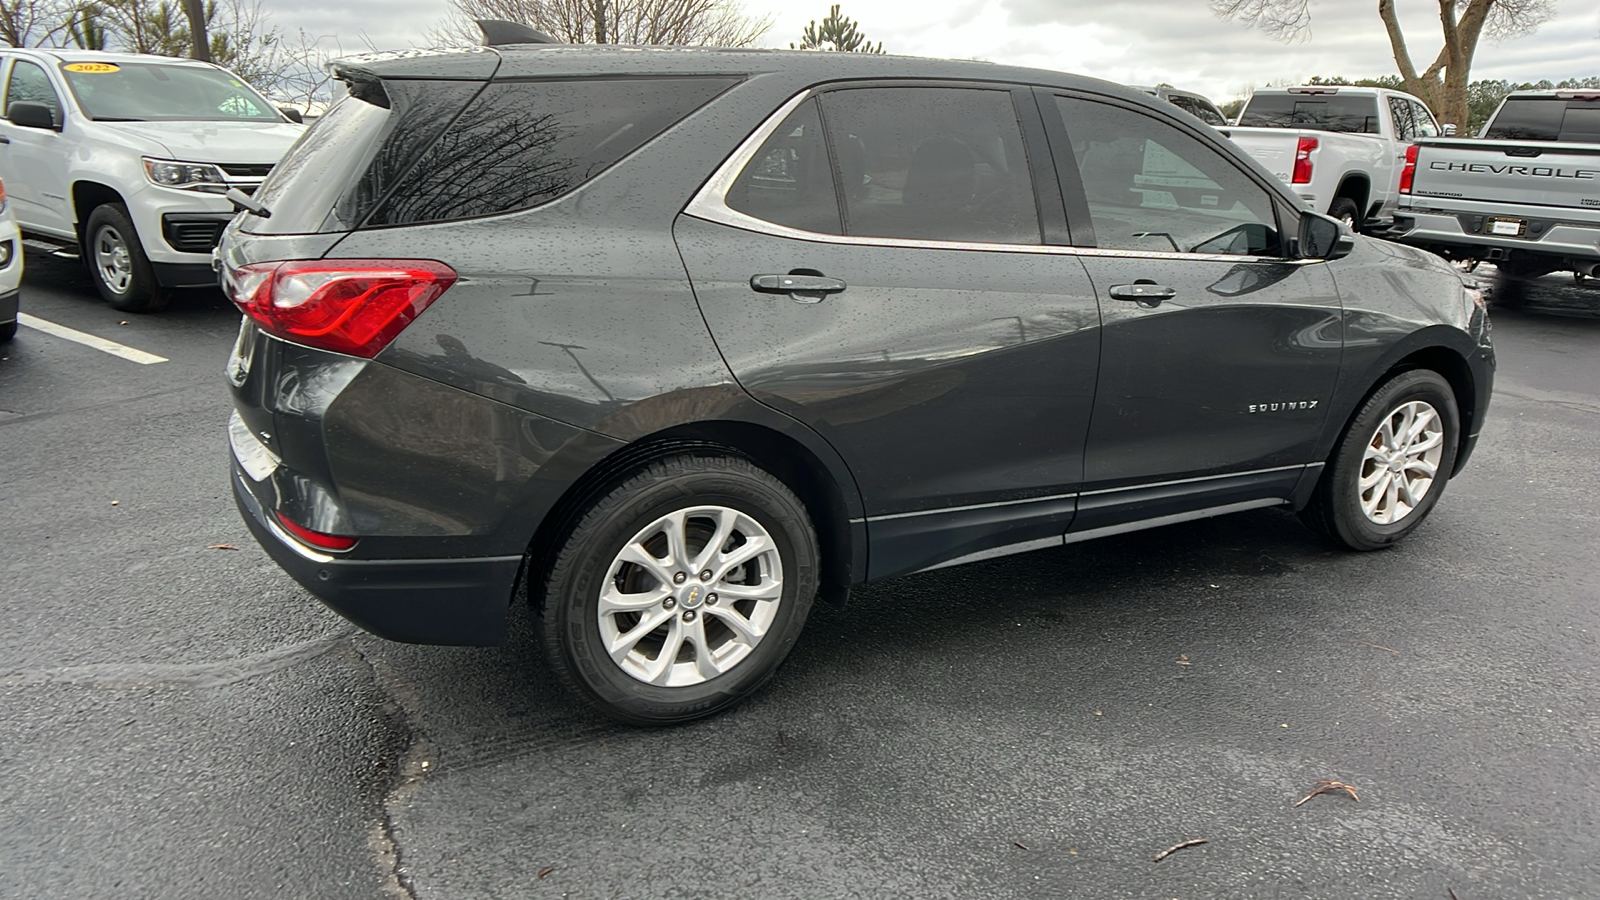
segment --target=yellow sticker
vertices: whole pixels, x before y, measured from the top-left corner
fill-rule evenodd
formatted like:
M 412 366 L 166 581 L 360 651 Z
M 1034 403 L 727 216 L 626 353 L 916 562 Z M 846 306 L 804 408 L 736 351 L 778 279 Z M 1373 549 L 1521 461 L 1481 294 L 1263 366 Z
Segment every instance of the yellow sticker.
M 107 63 L 80 62 L 67 64 L 63 68 L 68 71 L 86 73 L 111 73 L 119 71 L 119 65 Z

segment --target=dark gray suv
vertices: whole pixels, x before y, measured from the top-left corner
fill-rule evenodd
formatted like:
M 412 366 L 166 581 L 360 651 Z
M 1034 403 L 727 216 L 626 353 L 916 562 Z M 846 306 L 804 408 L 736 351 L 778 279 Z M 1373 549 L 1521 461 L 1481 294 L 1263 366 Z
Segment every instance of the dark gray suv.
M 400 641 L 469 644 L 501 642 L 516 587 L 525 583 L 553 671 L 606 714 L 637 723 L 680 722 L 724 708 L 760 686 L 792 648 L 815 597 L 842 603 L 853 584 L 1224 513 L 1284 505 L 1346 548 L 1380 549 L 1417 528 L 1472 450 L 1489 402 L 1494 361 L 1482 297 L 1433 255 L 1352 235 L 1303 207 L 1272 175 L 1193 118 L 1131 88 L 1046 71 L 872 55 L 527 45 L 374 56 L 336 64 L 350 92 L 297 144 L 227 230 L 219 250 L 226 290 L 246 315 L 231 362 L 233 485 L 242 514 L 266 550 L 307 589 L 363 628 Z

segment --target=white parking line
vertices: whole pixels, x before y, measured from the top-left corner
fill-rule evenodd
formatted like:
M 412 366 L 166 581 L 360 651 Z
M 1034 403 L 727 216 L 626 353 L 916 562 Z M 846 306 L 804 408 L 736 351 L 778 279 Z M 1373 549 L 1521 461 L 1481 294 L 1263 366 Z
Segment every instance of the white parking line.
M 133 348 L 102 338 L 72 329 L 22 312 L 18 318 L 20 324 L 48 334 L 84 345 L 133 362 L 146 365 L 167 362 L 167 358 Z

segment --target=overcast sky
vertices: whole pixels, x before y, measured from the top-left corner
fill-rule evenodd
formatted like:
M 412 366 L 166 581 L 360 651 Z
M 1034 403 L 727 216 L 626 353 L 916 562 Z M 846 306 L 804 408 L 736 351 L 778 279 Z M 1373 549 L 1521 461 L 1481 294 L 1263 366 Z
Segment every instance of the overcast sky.
M 883 42 L 887 52 L 923 56 L 968 58 L 1067 71 L 1132 84 L 1167 83 L 1207 93 L 1219 103 L 1270 82 L 1298 82 L 1315 75 L 1370 77 L 1398 72 L 1372 0 L 1312 0 L 1313 26 L 1309 40 L 1286 45 L 1236 23 L 1220 21 L 1209 12 L 1206 0 L 842 0 L 842 13 L 854 19 L 870 39 Z M 1555 0 L 1555 16 L 1532 36 L 1479 44 L 1471 77 L 1527 81 L 1600 75 L 1600 4 L 1593 0 Z M 444 17 L 447 0 L 347 0 L 337 5 L 321 0 L 263 0 L 274 24 L 286 31 L 336 36 L 345 50 L 392 49 L 426 44 L 422 34 Z M 786 48 L 811 20 L 826 18 L 831 0 L 746 0 L 744 7 L 752 15 L 772 15 L 774 24 L 761 43 Z M 1418 69 L 1430 63 L 1441 43 L 1435 0 L 1397 0 Z

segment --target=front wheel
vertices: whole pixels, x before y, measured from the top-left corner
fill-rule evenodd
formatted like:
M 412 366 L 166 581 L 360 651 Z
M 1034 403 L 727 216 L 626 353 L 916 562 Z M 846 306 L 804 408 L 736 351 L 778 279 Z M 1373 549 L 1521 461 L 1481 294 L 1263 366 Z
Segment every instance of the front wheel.
M 1394 544 L 1417 528 L 1436 504 L 1454 466 L 1459 440 L 1459 412 L 1450 383 L 1432 370 L 1418 369 L 1399 373 L 1377 389 L 1357 413 L 1337 446 L 1309 507 L 1301 514 L 1308 525 L 1338 543 L 1352 550 L 1375 550 Z
M 743 458 L 695 453 L 661 458 L 640 468 L 579 513 L 544 581 L 537 624 L 546 657 L 561 680 L 605 714 L 632 724 L 657 725 L 683 722 L 718 712 L 750 694 L 772 674 L 793 647 L 817 592 L 819 550 L 805 505 L 778 479 Z
M 103 299 L 115 309 L 132 312 L 153 312 L 164 308 L 170 300 L 170 292 L 158 283 L 153 268 L 140 243 L 138 235 L 125 206 L 119 203 L 108 203 L 97 207 L 91 212 L 85 227 L 85 259 L 96 287 Z

